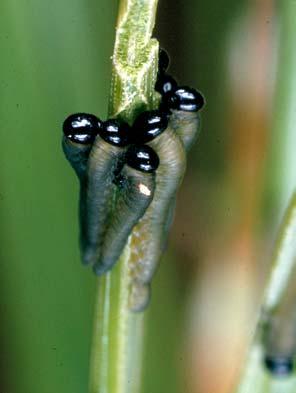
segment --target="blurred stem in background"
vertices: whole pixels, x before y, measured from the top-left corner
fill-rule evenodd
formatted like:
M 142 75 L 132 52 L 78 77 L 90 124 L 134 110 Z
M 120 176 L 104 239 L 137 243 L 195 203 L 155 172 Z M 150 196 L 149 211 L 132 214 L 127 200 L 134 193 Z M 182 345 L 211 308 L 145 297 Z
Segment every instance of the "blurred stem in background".
M 278 42 L 276 47 L 278 51 L 278 57 L 272 116 L 271 117 L 272 132 L 270 140 L 270 148 L 268 152 L 267 169 L 267 185 L 265 192 L 264 206 L 263 210 L 267 219 L 265 229 L 267 236 L 270 232 L 274 233 L 290 198 L 291 200 L 290 207 L 286 214 L 286 220 L 284 221 L 275 253 L 272 269 L 272 275 L 267 287 L 263 307 L 270 313 L 275 306 L 279 309 L 287 303 L 288 286 L 292 284 L 289 280 L 293 271 L 295 260 L 295 215 L 296 163 L 295 156 L 296 134 L 295 130 L 296 118 L 295 106 L 296 100 L 296 50 L 295 46 L 296 34 L 296 3 L 292 1 L 279 1 L 276 4 Z M 242 380 L 238 388 L 239 393 L 267 393 L 271 392 L 286 393 L 295 391 L 296 378 L 271 378 L 264 369 L 262 365 L 263 356 L 261 343 L 262 327 L 262 321 L 259 321 L 255 339 L 251 348 L 243 373 Z M 270 231 L 270 223 L 275 230 Z
M 281 218 L 290 198 L 295 189 L 296 183 L 296 158 L 295 154 L 296 138 L 295 126 L 296 122 L 295 106 L 296 98 L 296 51 L 295 47 L 296 31 L 295 16 L 296 18 L 296 3 L 293 1 L 285 1 L 277 0 L 275 3 L 275 9 L 277 17 L 277 33 L 278 39 L 276 47 L 277 53 L 276 83 L 273 98 L 273 110 L 270 124 L 271 130 L 270 148 L 268 152 L 267 167 L 267 185 L 265 188 L 263 210 L 267 219 L 267 229 L 271 223 L 278 224 Z
M 295 240 L 296 228 L 296 194 L 295 192 L 288 206 L 275 244 L 270 277 L 267 284 L 255 334 L 242 375 L 242 377 L 237 389 L 237 393 L 290 393 L 295 392 L 296 383 L 296 379 L 295 375 L 271 373 L 264 367 L 264 360 L 267 356 L 269 360 L 277 360 L 280 358 L 295 361 L 295 331 L 296 327 L 295 314 L 295 285 L 296 263 L 296 244 Z M 273 370 L 279 372 L 279 368 Z
M 99 285 L 95 315 L 94 337 L 92 345 L 90 383 L 90 393 L 139 393 L 142 384 L 143 340 L 143 313 L 133 313 L 129 308 L 129 298 L 131 287 L 130 257 L 132 252 L 130 239 L 121 258 L 114 269 L 99 279 Z M 110 101 L 110 117 L 118 116 L 131 124 L 139 110 L 150 110 L 156 108 L 157 100 L 154 87 L 156 80 L 158 61 L 158 42 L 151 37 L 155 21 L 158 0 L 120 0 L 113 59 L 112 87 Z

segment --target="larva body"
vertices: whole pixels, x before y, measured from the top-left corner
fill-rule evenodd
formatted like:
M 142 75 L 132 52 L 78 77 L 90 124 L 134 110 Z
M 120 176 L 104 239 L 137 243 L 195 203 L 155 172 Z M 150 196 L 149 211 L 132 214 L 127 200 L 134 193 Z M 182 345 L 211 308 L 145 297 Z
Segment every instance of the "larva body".
M 146 145 L 141 147 L 132 147 L 127 151 L 126 158 L 126 162 L 116 180 L 116 184 L 118 189 L 116 202 L 113 210 L 113 214 L 109 218 L 99 261 L 95 264 L 94 270 L 97 275 L 100 275 L 111 269 L 114 264 L 116 263 L 122 252 L 129 236 L 133 228 L 144 214 L 153 199 L 155 188 L 155 171 L 159 163 L 158 157 L 154 151 Z M 143 157 L 146 162 L 143 167 Z M 141 160 L 141 165 L 138 164 Z
M 296 286 L 292 275 L 290 282 L 282 298 L 280 305 L 267 315 L 264 330 L 263 342 L 265 355 L 264 361 L 267 368 L 274 376 L 286 376 L 291 374 L 293 370 L 293 361 L 296 355 L 296 310 L 295 306 L 296 296 Z
M 75 171 L 79 180 L 80 185 L 79 198 L 79 209 L 80 237 L 80 244 L 84 243 L 83 242 L 85 224 L 86 204 L 86 171 L 87 163 L 91 148 L 91 145 L 81 145 L 74 143 L 66 137 L 63 137 L 62 145 L 64 153 L 66 157 Z
M 86 189 L 86 203 L 85 218 L 82 229 L 83 237 L 81 245 L 82 249 L 83 263 L 92 265 L 100 259 L 101 248 L 106 227 L 109 217 L 112 205 L 114 193 L 116 188 L 114 182 L 114 178 L 113 174 L 117 171 L 118 166 L 125 153 L 125 149 L 110 144 L 105 141 L 98 135 L 89 156 L 87 172 Z
M 123 164 L 124 157 L 130 136 L 130 127 L 125 123 L 121 123 L 117 120 L 111 119 L 104 122 L 99 134 L 96 138 L 92 147 L 89 157 L 87 169 L 86 192 L 86 207 L 84 225 L 82 232 L 84 236 L 82 244 L 83 263 L 93 265 L 99 262 L 101 257 L 101 248 L 104 241 L 104 237 L 114 201 L 116 189 L 115 179 Z
M 79 180 L 82 180 L 85 175 L 86 171 L 87 162 L 90 152 L 91 148 L 91 144 L 84 145 L 76 143 L 70 140 L 64 136 L 62 140 L 62 146 L 65 156 L 71 165 L 75 172 Z
M 186 160 L 184 148 L 181 142 L 175 133 L 168 127 L 165 132 L 158 136 L 147 144 L 156 151 L 159 157 L 160 163 L 156 177 L 156 187 L 153 200 L 146 212 L 144 216 L 135 227 L 133 231 L 131 250 L 132 250 L 131 261 L 131 273 L 134 281 L 138 283 L 146 284 L 150 283 L 162 253 L 165 235 L 164 230 L 167 221 L 168 211 L 185 172 Z
M 296 354 L 296 339 L 295 335 L 296 321 L 295 315 L 293 320 L 288 320 L 279 316 L 273 316 L 266 327 L 265 338 L 265 347 L 264 364 L 273 376 L 289 376 L 293 370 L 293 360 Z
M 167 244 L 168 233 L 173 220 L 175 205 L 175 196 L 185 171 L 186 161 L 186 154 L 197 137 L 199 122 L 198 110 L 202 108 L 204 100 L 201 94 L 195 90 L 187 87 L 177 87 L 176 82 L 161 69 L 159 73 L 156 89 L 162 94 L 161 110 L 148 112 L 140 115 L 135 122 L 134 127 L 138 139 L 148 143 L 157 153 L 160 159 L 160 164 L 157 174 L 155 197 L 146 213 L 134 229 L 132 240 L 131 273 L 136 286 L 131 293 L 130 306 L 132 310 L 141 310 L 148 301 L 144 301 L 142 293 L 146 293 L 148 299 L 150 295 L 150 283 L 162 254 Z M 167 66 L 169 62 L 165 59 L 161 61 Z M 142 296 L 137 297 L 137 287 Z
M 171 110 L 172 113 L 170 119 L 170 126 L 176 133 L 179 136 L 183 143 L 187 153 L 189 151 L 196 140 L 199 134 L 200 118 L 199 113 L 195 112 L 188 112 L 175 110 Z
M 194 143 L 198 135 L 200 121 L 199 110 L 204 106 L 204 100 L 202 95 L 194 89 L 184 86 L 186 87 L 180 87 L 163 95 L 162 102 L 162 107 L 170 111 L 170 126 L 177 134 L 183 142 L 186 152 L 188 152 Z
M 63 124 L 63 129 L 64 135 L 62 141 L 62 145 L 65 156 L 70 163 L 76 174 L 79 180 L 80 185 L 79 202 L 80 241 L 81 246 L 84 241 L 84 234 L 86 223 L 85 224 L 86 210 L 86 195 L 87 173 L 87 165 L 91 149 L 96 136 L 102 126 L 101 121 L 96 116 L 85 113 L 78 113 L 68 116 Z
M 91 148 L 97 134 L 102 127 L 102 123 L 96 116 L 85 113 L 77 113 L 67 117 L 63 124 L 63 131 L 64 133 L 62 141 L 62 146 L 64 153 L 80 180 L 85 176 L 86 172 L 87 162 Z

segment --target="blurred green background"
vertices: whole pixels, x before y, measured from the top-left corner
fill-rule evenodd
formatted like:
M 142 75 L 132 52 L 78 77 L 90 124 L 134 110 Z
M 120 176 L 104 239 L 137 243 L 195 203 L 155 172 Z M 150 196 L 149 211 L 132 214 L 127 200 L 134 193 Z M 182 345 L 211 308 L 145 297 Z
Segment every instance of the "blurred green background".
M 171 71 L 181 83 L 195 86 L 205 94 L 207 104 L 202 117 L 203 125 L 200 139 L 190 154 L 186 177 L 178 197 L 178 205 L 169 248 L 153 285 L 153 299 L 147 315 L 147 337 L 143 382 L 143 393 L 211 393 L 230 392 L 236 380 L 253 324 L 274 238 L 283 209 L 295 185 L 295 131 L 292 124 L 295 119 L 293 66 L 295 59 L 295 28 L 290 28 L 296 7 L 291 0 L 283 0 L 278 4 L 270 0 L 188 0 L 181 2 L 160 0 L 155 35 L 171 55 Z M 79 262 L 77 209 L 78 183 L 61 150 L 61 123 L 69 113 L 88 111 L 106 119 L 110 79 L 110 59 L 113 49 L 117 1 L 103 0 L 24 1 L 2 0 L 0 4 L 0 96 L 1 141 L 0 176 L 1 348 L 1 393 L 81 393 L 87 391 L 88 368 L 95 284 L 95 279 Z

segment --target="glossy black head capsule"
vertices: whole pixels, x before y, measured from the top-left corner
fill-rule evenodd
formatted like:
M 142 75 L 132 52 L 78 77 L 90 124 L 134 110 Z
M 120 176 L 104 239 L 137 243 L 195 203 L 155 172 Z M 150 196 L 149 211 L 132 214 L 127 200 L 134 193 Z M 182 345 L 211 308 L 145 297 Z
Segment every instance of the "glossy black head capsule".
M 164 49 L 160 48 L 159 51 L 159 55 L 158 62 L 159 70 L 160 72 L 164 72 L 168 69 L 170 61 L 168 54 Z
M 177 88 L 177 83 L 175 79 L 171 76 L 165 73 L 159 73 L 157 79 L 155 86 L 155 90 L 163 96 L 164 95 L 170 92 L 172 92 L 176 90 Z
M 174 91 L 169 92 L 163 96 L 162 107 L 167 109 L 183 111 L 188 112 L 196 112 L 200 110 L 204 105 L 204 100 L 203 96 L 199 92 L 192 88 L 184 86 L 185 87 L 179 87 Z
M 78 113 L 70 115 L 66 118 L 63 124 L 63 131 L 65 136 L 70 140 L 76 143 L 85 144 L 91 144 L 95 138 L 102 126 L 102 122 L 95 115 L 84 113 Z
M 273 376 L 278 377 L 286 377 L 292 374 L 293 370 L 293 358 L 289 357 L 279 356 L 274 357 L 276 356 L 270 357 L 272 356 L 266 356 L 264 360 L 264 363 L 266 368 Z
M 107 142 L 115 146 L 124 147 L 130 144 L 130 140 L 131 130 L 129 125 L 116 119 L 110 119 L 103 123 L 103 124 L 100 130 L 99 135 Z
M 159 163 L 159 158 L 155 151 L 150 147 L 146 145 L 133 145 L 127 150 L 126 157 L 126 164 L 133 168 L 142 172 L 151 173 L 157 170 Z
M 168 126 L 168 116 L 165 112 L 158 110 L 149 111 L 143 112 L 137 117 L 133 125 L 133 143 L 143 144 L 148 142 L 152 140 L 162 133 Z

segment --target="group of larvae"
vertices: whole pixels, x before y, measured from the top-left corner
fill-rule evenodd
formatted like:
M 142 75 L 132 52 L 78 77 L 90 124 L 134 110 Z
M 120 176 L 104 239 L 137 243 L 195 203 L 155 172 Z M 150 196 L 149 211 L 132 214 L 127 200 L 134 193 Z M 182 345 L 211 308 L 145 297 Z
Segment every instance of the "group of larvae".
M 130 236 L 131 250 L 129 265 L 131 283 L 130 287 L 129 308 L 136 313 L 145 309 L 149 302 L 151 281 L 167 243 L 168 233 L 173 219 L 176 194 L 184 175 L 186 164 L 186 154 L 197 137 L 199 125 L 199 112 L 204 104 L 204 98 L 197 90 L 184 86 L 179 86 L 173 77 L 166 73 L 170 60 L 165 50 L 160 50 L 158 75 L 155 89 L 161 96 L 160 104 L 157 110 L 142 112 L 131 125 L 116 119 L 101 120 L 94 115 L 85 113 L 72 114 L 64 120 L 62 145 L 66 157 L 75 171 L 80 183 L 79 213 L 80 229 L 80 250 L 83 264 L 92 266 L 94 273 L 99 276 L 109 271 L 119 259 Z
M 95 274 L 99 276 L 109 271 L 118 260 L 130 236 L 131 250 L 129 265 L 131 279 L 129 305 L 130 311 L 139 312 L 146 308 L 150 299 L 150 284 L 162 254 L 166 248 L 168 234 L 174 215 L 176 193 L 183 178 L 186 166 L 186 155 L 198 135 L 200 118 L 198 113 L 204 104 L 204 98 L 200 93 L 192 88 L 178 85 L 175 79 L 166 72 L 169 65 L 169 59 L 167 54 L 162 48 L 159 53 L 159 68 L 155 90 L 162 96 L 159 109 L 141 113 L 131 126 L 117 119 L 109 119 L 104 122 L 92 114 L 80 113 L 71 115 L 64 120 L 62 145 L 66 157 L 75 171 L 80 183 L 79 213 L 80 229 L 80 244 L 82 264 L 91 265 Z M 292 296 L 287 296 L 287 301 L 266 319 L 263 339 L 265 367 L 275 376 L 280 377 L 292 374 L 296 347 L 295 327 L 296 323 L 296 313 L 289 311 L 295 307 L 296 291 L 291 284 L 288 291 L 293 292 Z M 287 314 L 294 316 L 287 319 Z

